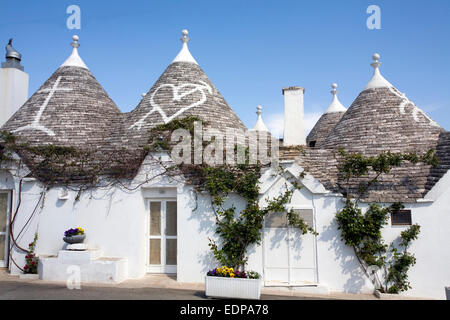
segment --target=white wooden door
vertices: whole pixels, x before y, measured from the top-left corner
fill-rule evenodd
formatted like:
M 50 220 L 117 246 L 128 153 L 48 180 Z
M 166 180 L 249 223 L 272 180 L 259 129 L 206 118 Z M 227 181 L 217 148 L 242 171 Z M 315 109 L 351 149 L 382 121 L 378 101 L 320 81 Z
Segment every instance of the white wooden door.
M 150 200 L 149 202 L 148 237 L 148 244 L 147 271 L 151 273 L 176 273 L 177 263 L 177 202 L 174 200 Z
M 302 235 L 300 229 L 289 227 L 286 213 L 271 213 L 265 219 L 263 235 L 264 257 L 264 280 L 266 286 L 296 286 L 313 285 L 317 284 L 316 258 L 315 237 L 309 233 Z M 310 226 L 314 226 L 313 209 L 302 209 L 295 210 Z
M 10 202 L 11 204 L 10 195 L 10 191 L 0 191 L 0 267 L 7 267 L 8 263 L 9 243 L 8 244 L 9 238 L 9 222 Z

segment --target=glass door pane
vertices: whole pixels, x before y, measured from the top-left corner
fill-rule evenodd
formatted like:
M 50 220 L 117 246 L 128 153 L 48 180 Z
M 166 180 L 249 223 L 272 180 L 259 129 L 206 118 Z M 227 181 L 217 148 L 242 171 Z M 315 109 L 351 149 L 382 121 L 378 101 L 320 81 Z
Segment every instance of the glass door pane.
M 7 229 L 8 207 L 8 198 L 9 194 L 7 193 L 0 193 L 0 261 L 4 261 L 6 258 L 6 252 L 7 248 L 6 247 L 7 243 L 6 242 L 6 238 L 8 234 Z
M 154 235 L 156 236 L 161 235 L 161 202 L 151 202 L 150 205 L 150 235 Z
M 166 242 L 166 264 L 169 265 L 176 265 L 177 263 L 177 239 L 167 239 Z
M 177 202 L 169 201 L 166 204 L 166 230 L 165 234 L 168 236 L 176 236 L 177 234 Z
M 6 193 L 0 193 L 0 233 L 6 232 L 6 226 L 8 211 L 8 194 Z
M 150 239 L 150 264 L 157 264 L 157 265 L 161 264 L 161 239 Z

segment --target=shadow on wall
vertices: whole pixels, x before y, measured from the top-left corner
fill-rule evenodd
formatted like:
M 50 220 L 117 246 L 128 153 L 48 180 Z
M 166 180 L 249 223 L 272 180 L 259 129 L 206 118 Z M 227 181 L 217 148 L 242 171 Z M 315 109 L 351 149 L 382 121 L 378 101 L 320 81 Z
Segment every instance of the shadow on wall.
M 348 247 L 341 239 L 341 234 L 338 228 L 337 220 L 333 218 L 330 224 L 321 231 L 320 230 L 318 240 L 322 242 L 329 243 L 328 247 L 328 251 L 332 251 L 334 254 L 336 263 L 339 263 L 340 269 L 336 269 L 336 278 L 342 274 L 349 277 L 343 286 L 345 292 L 354 293 L 359 293 L 364 289 L 369 290 L 368 286 L 370 281 L 366 276 L 355 255 L 352 248 Z M 319 260 L 320 262 L 320 255 Z
M 204 234 L 210 234 L 214 234 L 215 227 L 214 214 L 211 205 L 211 200 L 209 196 L 205 194 L 195 193 L 193 190 L 190 197 L 190 207 L 191 213 L 187 220 L 196 220 L 198 223 L 198 229 L 194 231 L 197 237 L 198 237 Z M 203 251 L 198 254 L 197 259 L 198 263 L 202 266 L 201 271 L 204 275 L 210 270 L 215 267 L 217 263 L 211 251 L 207 250 L 208 251 Z M 207 235 L 205 235 L 205 239 L 202 239 L 202 241 L 208 241 Z

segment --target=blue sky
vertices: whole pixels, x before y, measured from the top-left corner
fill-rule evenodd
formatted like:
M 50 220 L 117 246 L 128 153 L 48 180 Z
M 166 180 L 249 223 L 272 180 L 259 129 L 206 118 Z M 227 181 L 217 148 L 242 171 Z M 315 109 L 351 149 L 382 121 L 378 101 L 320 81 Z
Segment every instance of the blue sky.
M 330 84 L 335 81 L 339 86 L 339 98 L 346 107 L 350 106 L 372 76 L 371 57 L 374 52 L 381 53 L 381 71 L 386 78 L 447 130 L 450 130 L 450 0 L 410 1 L 403 0 L 389 1 L 372 0 L 318 1 L 174 1 L 65 1 L 61 0 L 45 1 L 3 1 L 0 10 L 0 45 L 4 47 L 10 37 L 14 37 L 14 45 L 22 54 L 25 71 L 30 74 L 30 94 L 34 93 L 71 53 L 71 35 L 80 35 L 80 55 L 107 92 L 123 112 L 136 108 L 143 92 L 147 92 L 180 50 L 180 31 L 185 28 L 189 30 L 191 53 L 224 97 L 248 127 L 252 127 L 256 120 L 256 105 L 263 105 L 263 119 L 275 132 L 282 125 L 283 101 L 281 87 L 296 85 L 305 87 L 305 108 L 307 125 L 311 126 L 331 102 Z M 81 30 L 68 30 L 66 8 L 73 3 L 81 7 Z M 369 5 L 378 5 L 381 9 L 381 30 L 369 30 L 366 26 L 367 15 L 366 10 Z

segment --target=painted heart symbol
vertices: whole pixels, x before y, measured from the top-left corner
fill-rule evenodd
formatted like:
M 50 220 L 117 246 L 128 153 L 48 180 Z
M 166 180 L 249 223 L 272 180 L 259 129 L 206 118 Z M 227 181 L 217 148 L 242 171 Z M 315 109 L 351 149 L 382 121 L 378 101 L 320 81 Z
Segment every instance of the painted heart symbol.
M 129 127 L 129 129 L 136 128 L 140 130 L 146 118 L 154 112 L 158 112 L 161 116 L 165 124 L 169 122 L 186 111 L 190 109 L 200 105 L 206 102 L 207 98 L 206 91 L 212 94 L 212 88 L 207 84 L 205 82 L 199 81 L 202 84 L 188 83 L 182 84 L 178 86 L 171 84 L 163 84 L 158 87 L 151 95 L 150 100 L 150 104 L 152 108 L 145 116 L 135 123 Z M 197 101 L 181 108 L 176 112 L 169 117 L 162 108 L 156 103 L 154 99 L 156 94 L 163 88 L 171 88 L 173 95 L 172 101 L 175 102 L 181 101 L 185 97 L 196 92 L 201 92 L 201 98 Z

